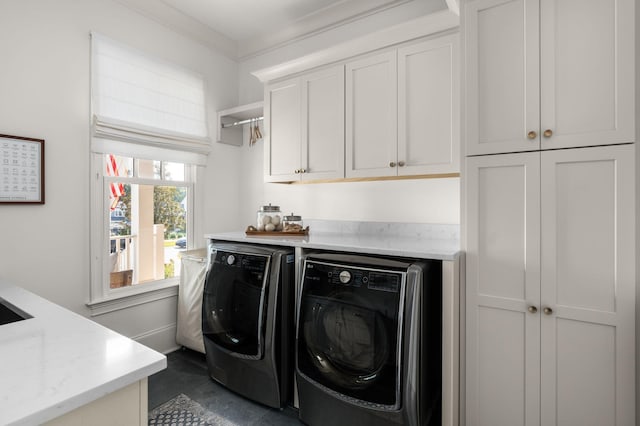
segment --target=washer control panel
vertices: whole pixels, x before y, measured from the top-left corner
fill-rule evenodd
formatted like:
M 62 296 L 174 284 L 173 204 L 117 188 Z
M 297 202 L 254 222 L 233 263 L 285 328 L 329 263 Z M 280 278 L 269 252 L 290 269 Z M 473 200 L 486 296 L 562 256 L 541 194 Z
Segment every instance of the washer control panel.
M 219 265 L 224 268 L 238 268 L 251 271 L 264 271 L 268 264 L 268 258 L 264 256 L 248 254 L 235 252 L 236 253 L 227 252 L 219 250 L 214 261 L 214 263 Z

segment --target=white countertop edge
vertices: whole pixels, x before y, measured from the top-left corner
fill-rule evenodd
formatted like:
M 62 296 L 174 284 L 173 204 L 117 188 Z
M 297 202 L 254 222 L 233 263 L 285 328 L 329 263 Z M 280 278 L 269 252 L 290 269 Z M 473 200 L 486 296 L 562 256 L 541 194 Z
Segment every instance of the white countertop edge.
M 53 420 L 74 410 L 99 399 L 111 393 L 119 390 L 166 368 L 166 358 L 128 374 L 119 378 L 79 393 L 51 407 L 44 407 L 18 420 L 7 423 L 7 426 L 29 425 L 40 424 Z
M 367 247 L 355 247 L 347 245 L 342 246 L 338 245 L 309 244 L 301 247 L 305 248 L 323 250 L 333 250 L 364 254 L 404 257 L 423 259 L 429 259 L 447 261 L 452 261 L 457 259 L 459 255 L 459 251 L 454 252 L 446 251 L 430 250 L 426 251 L 403 249 L 394 249 Z
M 5 362 L 16 362 L 15 371 L 4 369 L 5 376 L 0 383 L 0 425 L 27 425 L 40 424 L 54 419 L 167 368 L 166 356 L 89 319 L 62 307 L 24 289 L 0 279 L 0 297 L 34 317 L 29 319 L 0 326 L 0 341 L 5 345 L 17 345 L 4 347 Z M 45 359 L 64 359 L 66 354 L 70 355 L 68 364 L 59 368 L 48 361 L 33 364 L 32 372 L 38 372 L 47 365 L 52 369 L 46 377 L 51 388 L 46 395 L 30 398 L 22 387 L 12 388 L 16 382 L 28 385 L 35 389 L 40 383 L 29 381 L 39 376 L 30 372 L 27 363 L 30 358 L 24 350 L 29 347 L 22 344 L 22 340 L 29 341 L 34 336 L 45 336 L 46 345 L 36 348 L 46 350 Z M 125 343 L 126 353 L 118 359 L 119 367 L 114 369 L 112 364 L 103 360 L 104 354 L 93 350 L 109 341 Z M 89 340 L 73 340 L 71 335 L 67 333 L 66 338 L 74 341 L 69 349 L 63 341 L 58 345 L 51 345 L 67 332 L 78 332 L 80 336 L 92 336 Z M 91 372 L 78 379 L 69 376 L 71 370 Z M 13 390 L 14 394 L 5 394 L 9 390 Z M 14 358 L 24 353 L 26 357 Z
M 248 236 L 243 232 L 205 233 L 205 239 L 212 240 L 227 241 L 267 245 L 298 247 L 306 249 L 331 250 L 367 254 L 453 261 L 457 259 L 462 251 L 456 246 L 457 242 L 446 240 L 419 240 L 408 238 L 379 238 L 373 235 L 332 234 L 328 233 L 311 234 L 307 236 Z M 417 241 L 424 244 L 424 248 L 412 246 Z M 407 247 L 402 247 L 402 243 L 412 243 Z

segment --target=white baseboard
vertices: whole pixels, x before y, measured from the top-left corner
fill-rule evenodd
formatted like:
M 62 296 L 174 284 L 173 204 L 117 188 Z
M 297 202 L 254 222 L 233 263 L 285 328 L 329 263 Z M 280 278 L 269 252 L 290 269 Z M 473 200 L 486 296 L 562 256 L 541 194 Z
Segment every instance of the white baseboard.
M 130 337 L 134 340 L 148 347 L 164 354 L 172 352 L 180 348 L 176 341 L 176 336 L 177 324 L 173 323 L 163 327 L 148 331 L 139 335 Z

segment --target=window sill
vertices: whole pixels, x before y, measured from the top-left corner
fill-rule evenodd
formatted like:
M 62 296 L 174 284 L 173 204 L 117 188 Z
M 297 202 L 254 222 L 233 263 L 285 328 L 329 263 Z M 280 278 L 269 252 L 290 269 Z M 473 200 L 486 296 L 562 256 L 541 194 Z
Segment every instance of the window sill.
M 124 309 L 148 303 L 155 301 L 177 296 L 179 282 L 176 281 L 159 288 L 157 287 L 132 293 L 114 295 L 86 303 L 90 310 L 91 317 L 97 316 Z

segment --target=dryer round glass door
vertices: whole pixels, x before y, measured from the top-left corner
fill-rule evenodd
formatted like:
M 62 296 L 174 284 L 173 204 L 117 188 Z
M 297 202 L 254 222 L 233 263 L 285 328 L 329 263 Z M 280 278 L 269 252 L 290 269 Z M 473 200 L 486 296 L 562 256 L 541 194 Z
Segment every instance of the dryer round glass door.
M 268 284 L 268 277 L 269 257 L 265 256 L 218 251 L 214 260 L 205 284 L 203 296 L 203 337 L 211 340 L 219 347 L 233 354 L 244 357 L 261 358 L 263 354 L 263 324 L 266 313 L 265 304 L 265 295 Z
M 347 269 L 318 263 L 314 263 L 312 268 L 305 268 L 299 315 L 297 356 L 299 372 L 308 378 L 347 397 L 390 408 L 397 407 L 399 403 L 400 342 L 399 331 L 401 327 L 401 293 L 403 274 L 398 272 L 365 271 L 352 268 Z M 372 277 L 377 284 L 384 282 L 394 284 L 385 286 L 369 285 Z

